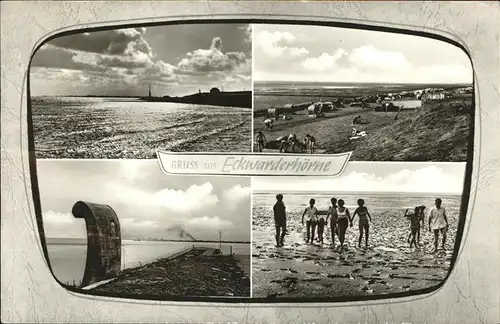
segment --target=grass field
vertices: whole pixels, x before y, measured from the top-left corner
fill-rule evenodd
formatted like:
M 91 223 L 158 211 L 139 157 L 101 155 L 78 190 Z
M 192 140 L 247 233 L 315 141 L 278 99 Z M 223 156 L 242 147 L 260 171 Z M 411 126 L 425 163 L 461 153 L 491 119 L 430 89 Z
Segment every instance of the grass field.
M 357 107 L 341 108 L 334 112 L 326 114 L 326 118 L 311 118 L 304 114 L 295 115 L 292 120 L 277 120 L 272 130 L 265 130 L 262 118 L 254 118 L 254 128 L 255 132 L 262 130 L 268 141 L 293 133 L 301 140 L 307 134 L 313 135 L 316 139 L 317 150 L 327 153 L 339 153 L 353 150 L 351 160 L 360 161 L 420 161 L 461 162 L 466 161 L 472 105 L 472 96 L 464 97 L 463 96 L 444 100 L 425 102 L 421 109 L 402 110 L 395 121 L 396 112 L 375 112 L 371 110 Z M 360 131 L 366 131 L 367 136 L 354 140 L 350 140 L 353 117 L 360 115 L 365 124 L 355 126 Z

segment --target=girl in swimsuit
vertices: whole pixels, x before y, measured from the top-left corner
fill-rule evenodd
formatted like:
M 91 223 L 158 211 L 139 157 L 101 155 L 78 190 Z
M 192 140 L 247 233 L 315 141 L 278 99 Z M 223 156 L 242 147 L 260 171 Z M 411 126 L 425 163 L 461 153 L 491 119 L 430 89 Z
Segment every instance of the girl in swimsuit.
M 345 235 L 349 224 L 350 222 L 352 227 L 352 222 L 351 222 L 349 210 L 344 206 L 345 202 L 341 198 L 338 202 L 337 214 L 338 234 L 341 245 L 340 248 L 340 252 L 342 253 L 344 245 L 345 239 Z
M 361 243 L 363 236 L 363 231 L 365 235 L 365 250 L 368 246 L 369 228 L 369 220 L 371 223 L 371 216 L 368 211 L 368 210 L 364 205 L 364 200 L 362 199 L 358 199 L 357 204 L 358 202 L 358 207 L 355 211 L 352 217 L 350 226 L 352 227 L 352 222 L 357 214 L 358 216 L 359 214 L 359 219 L 358 224 L 359 228 L 359 232 L 358 247 L 361 248 Z

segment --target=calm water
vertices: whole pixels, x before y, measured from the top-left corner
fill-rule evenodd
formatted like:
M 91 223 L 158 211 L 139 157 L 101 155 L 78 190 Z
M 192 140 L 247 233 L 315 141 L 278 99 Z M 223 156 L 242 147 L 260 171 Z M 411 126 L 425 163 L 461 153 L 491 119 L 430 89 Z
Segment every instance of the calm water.
M 112 98 L 58 97 L 34 97 L 32 101 L 34 135 L 37 158 L 155 158 L 155 149 L 175 151 L 202 151 L 216 152 L 251 151 L 251 109 L 172 103 L 145 102 L 138 99 Z
M 404 214 L 404 209 L 409 208 L 413 208 L 418 205 L 423 205 L 427 206 L 426 213 L 434 205 L 434 201 L 438 196 L 423 196 L 408 194 L 409 195 L 387 194 L 368 195 L 332 194 L 289 194 L 283 193 L 284 197 L 284 202 L 286 206 L 304 208 L 308 206 L 309 199 L 314 198 L 316 201 L 316 207 L 321 210 L 327 210 L 330 205 L 330 200 L 333 196 L 338 199 L 343 199 L 347 208 L 354 210 L 357 206 L 357 199 L 362 198 L 365 202 L 365 206 L 372 210 L 388 210 L 386 209 L 401 210 Z M 275 197 L 277 193 L 255 193 L 253 196 L 253 204 L 258 207 L 271 208 L 276 201 Z M 461 199 L 461 195 L 453 195 L 449 196 L 440 196 L 443 202 L 443 207 L 445 207 L 449 213 L 458 213 L 460 207 Z
M 86 243 L 78 244 L 51 244 L 47 244 L 50 261 L 55 275 L 61 282 L 74 283 L 79 284 L 82 280 L 85 267 L 87 246 Z M 130 241 L 124 240 L 122 243 L 122 269 L 135 267 L 175 253 L 189 247 L 193 246 L 193 242 L 159 242 L 137 241 Z M 222 249 L 223 253 L 229 253 L 232 245 L 232 252 L 237 255 L 250 255 L 250 244 L 222 244 Z M 195 243 L 194 247 L 214 247 L 219 248 L 219 243 Z

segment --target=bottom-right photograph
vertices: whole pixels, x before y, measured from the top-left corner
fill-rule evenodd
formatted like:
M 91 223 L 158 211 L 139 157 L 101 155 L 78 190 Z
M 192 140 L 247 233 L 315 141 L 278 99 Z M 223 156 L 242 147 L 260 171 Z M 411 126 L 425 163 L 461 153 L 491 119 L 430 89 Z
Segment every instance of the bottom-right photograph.
M 434 287 L 442 283 L 451 269 L 450 265 L 455 251 L 459 219 L 465 215 L 460 215 L 464 184 L 466 163 L 391 163 L 351 162 L 340 177 L 331 178 L 287 177 L 257 177 L 252 180 L 253 221 L 252 228 L 252 298 L 342 298 L 383 295 L 415 291 Z

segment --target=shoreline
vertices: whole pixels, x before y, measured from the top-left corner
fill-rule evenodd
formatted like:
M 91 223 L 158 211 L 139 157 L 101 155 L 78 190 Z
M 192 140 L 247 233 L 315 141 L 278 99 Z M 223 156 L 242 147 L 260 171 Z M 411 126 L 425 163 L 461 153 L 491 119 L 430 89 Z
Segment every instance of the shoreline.
M 236 255 L 216 255 L 214 249 L 192 249 L 179 255 L 160 259 L 142 266 L 123 270 L 115 279 L 89 290 L 93 293 L 111 294 L 122 297 L 129 297 L 136 296 L 152 298 L 165 298 L 171 296 L 211 296 L 250 297 L 250 277 L 243 265 L 250 262 L 250 256 Z M 246 257 L 249 262 L 244 262 Z
M 427 227 L 421 228 L 420 248 L 410 248 L 407 240 L 410 229 L 410 222 L 401 218 L 401 212 L 373 210 L 367 250 L 357 248 L 359 233 L 357 220 L 353 222 L 353 226 L 348 228 L 346 234 L 345 249 L 342 254 L 338 251 L 339 241 L 335 236 L 336 247 L 331 246 L 331 236 L 329 224 L 325 229 L 323 246 L 316 241 L 314 245 L 306 244 L 304 239 L 305 227 L 301 223 L 299 217 L 291 216 L 286 220 L 289 233 L 284 240 L 285 247 L 275 247 L 274 226 L 272 219 L 272 208 L 257 204 L 258 208 L 254 209 L 253 218 L 252 277 L 253 297 L 271 298 L 288 297 L 315 297 L 330 298 L 353 296 L 367 296 L 382 295 L 430 288 L 442 283 L 450 270 L 450 266 L 454 251 L 458 218 L 458 211 L 450 212 L 449 218 L 450 226 L 445 252 L 441 250 L 433 254 L 433 234 L 427 231 Z M 296 215 L 304 206 L 289 205 L 290 215 Z

